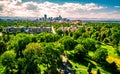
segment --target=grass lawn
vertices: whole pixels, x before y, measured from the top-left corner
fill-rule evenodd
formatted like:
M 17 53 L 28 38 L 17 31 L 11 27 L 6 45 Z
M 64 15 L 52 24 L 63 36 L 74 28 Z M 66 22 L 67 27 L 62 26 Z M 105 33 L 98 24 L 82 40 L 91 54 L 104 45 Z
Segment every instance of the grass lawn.
M 101 47 L 106 48 L 108 51 L 108 55 L 113 57 L 118 58 L 120 56 L 118 56 L 116 51 L 115 48 L 111 47 L 113 46 L 106 45 L 102 45 Z
M 69 61 L 72 65 L 72 69 L 76 69 L 75 74 L 88 74 L 87 69 L 88 71 L 88 67 L 79 63 L 74 62 L 70 60 Z M 111 74 L 103 69 L 101 68 L 103 67 L 96 66 L 96 68 L 92 68 L 92 74 L 97 74 L 97 70 L 99 69 L 101 73 L 102 74 Z
M 110 64 L 111 62 L 112 64 L 113 60 L 120 69 L 120 58 L 117 53 L 115 49 L 115 48 L 112 47 L 112 46 L 104 44 L 102 44 L 101 47 L 107 49 L 108 53 L 108 57 L 107 60 Z M 72 65 L 72 69 L 76 70 L 75 73 L 78 74 L 88 74 L 87 70 L 88 68 L 88 67 L 84 65 L 79 63 L 80 62 L 75 62 L 69 59 L 69 61 Z M 93 62 L 96 66 L 96 68 L 92 68 L 92 74 L 97 74 L 97 70 L 99 69 L 101 73 L 102 74 L 112 74 L 108 72 L 103 69 L 102 67 L 98 66 L 99 65 L 95 62 L 91 60 L 88 59 L 90 62 L 92 61 L 92 64 Z M 67 51 L 65 52 L 69 55 L 74 54 L 74 50 L 70 50 L 72 51 Z M 94 56 L 94 52 L 90 51 L 89 50 L 88 54 L 90 57 Z
M 72 69 L 77 71 L 74 72 L 76 73 L 74 74 L 87 74 L 87 67 L 81 64 L 73 62 L 74 61 L 69 60 L 69 61 L 72 65 Z
M 107 45 L 103 45 L 102 47 L 107 49 L 108 51 L 108 55 L 109 55 L 106 60 L 110 63 L 115 62 L 118 67 L 120 68 L 120 58 L 117 53 L 115 49 L 116 48 L 114 48 L 111 46 Z

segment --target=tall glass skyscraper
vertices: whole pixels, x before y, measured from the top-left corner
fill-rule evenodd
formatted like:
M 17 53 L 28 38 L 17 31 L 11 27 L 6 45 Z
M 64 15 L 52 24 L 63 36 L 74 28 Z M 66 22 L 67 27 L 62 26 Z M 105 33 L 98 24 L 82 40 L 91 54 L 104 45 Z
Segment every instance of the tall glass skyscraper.
M 45 14 L 44 16 L 44 20 L 47 21 L 47 15 Z

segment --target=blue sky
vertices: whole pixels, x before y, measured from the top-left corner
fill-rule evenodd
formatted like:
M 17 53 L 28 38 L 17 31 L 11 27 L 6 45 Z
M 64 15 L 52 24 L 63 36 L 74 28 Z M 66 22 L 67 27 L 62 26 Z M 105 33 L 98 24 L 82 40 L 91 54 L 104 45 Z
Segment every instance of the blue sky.
M 45 14 L 46 14 L 51 17 L 51 16 L 55 17 L 59 15 L 63 15 L 61 16 L 66 17 L 72 19 L 89 18 L 98 18 L 102 19 L 100 18 L 106 19 L 104 18 L 109 19 L 120 19 L 120 0 L 0 0 L 0 16 L 11 16 L 28 17 L 41 17 Z

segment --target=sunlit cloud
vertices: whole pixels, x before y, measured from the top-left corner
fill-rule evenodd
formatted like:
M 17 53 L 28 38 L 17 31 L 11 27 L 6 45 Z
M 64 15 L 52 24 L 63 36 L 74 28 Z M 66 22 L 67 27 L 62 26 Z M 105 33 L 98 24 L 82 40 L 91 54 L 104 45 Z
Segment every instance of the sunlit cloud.
M 116 8 L 120 8 L 120 6 L 113 6 Z
M 30 1 L 32 2 L 22 2 L 22 0 L 1 0 L 0 3 L 0 16 L 12 16 L 27 17 L 41 17 L 45 14 L 46 14 L 51 17 L 54 17 L 60 15 L 64 17 L 73 18 L 113 18 L 120 19 L 120 14 L 111 14 L 107 12 L 102 12 L 96 13 L 94 12 L 94 13 L 90 11 L 94 11 L 105 9 L 106 7 L 98 5 L 94 3 L 88 3 L 84 4 L 76 3 L 67 3 L 61 4 L 49 2 L 40 3 L 34 2 Z M 84 13 L 84 12 L 88 12 L 89 13 Z

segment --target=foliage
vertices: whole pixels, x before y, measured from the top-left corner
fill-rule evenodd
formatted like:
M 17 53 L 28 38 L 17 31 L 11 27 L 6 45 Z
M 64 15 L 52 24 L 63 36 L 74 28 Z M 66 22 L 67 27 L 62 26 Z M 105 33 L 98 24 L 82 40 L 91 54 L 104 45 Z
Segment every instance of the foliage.
M 28 44 L 32 41 L 32 37 L 29 36 L 31 35 L 23 34 L 19 34 L 14 37 L 9 41 L 8 50 L 14 49 L 16 53 L 16 57 L 22 57 L 23 56 L 22 52 L 25 48 L 27 44 Z
M 105 62 L 108 55 L 108 53 L 107 49 L 103 48 L 100 48 L 96 50 L 94 56 L 94 60 L 98 62 L 98 63 L 102 63 Z
M 25 60 L 26 65 L 25 65 L 24 69 L 24 73 L 39 73 L 40 71 L 39 67 L 38 69 L 38 65 L 41 61 L 42 49 L 42 48 L 40 44 L 38 43 L 32 43 L 28 44 L 26 48 L 23 52 Z M 33 69 L 33 67 L 34 67 L 34 68 Z
M 85 32 L 85 28 L 81 27 L 74 33 L 74 38 L 76 39 L 80 37 L 81 36 L 83 35 L 81 34 Z
M 48 33 L 42 33 L 38 35 L 37 38 L 38 42 L 54 42 L 58 40 L 59 40 L 60 37 L 58 36 L 60 35 Z
M 65 37 L 61 38 L 59 42 L 63 44 L 64 45 L 64 49 L 69 50 L 73 50 L 74 48 L 77 44 L 77 43 L 73 38 L 68 36 L 63 36 Z
M 95 40 L 94 40 L 90 38 L 85 38 L 87 39 L 82 40 L 82 45 L 83 45 L 85 49 L 89 51 L 90 50 L 91 51 L 95 51 L 96 49 L 95 44 L 96 44 Z
M 28 61 L 30 61 L 28 62 L 33 61 L 33 59 L 40 57 L 42 54 L 43 47 L 38 43 L 31 43 L 27 45 L 25 50 L 23 51 L 24 57 L 25 58 L 26 58 L 27 63 Z
M 5 52 L 7 47 L 5 42 L 4 41 L 0 41 L 0 55 Z
M 11 74 L 9 73 L 13 73 L 15 68 L 15 62 L 16 64 L 15 60 L 16 61 L 15 59 L 16 55 L 14 51 L 10 50 L 12 51 L 7 51 L 2 54 L 1 57 L 1 61 L 3 66 L 6 67 L 5 72 L 6 73 Z
M 84 47 L 83 45 L 79 44 L 75 47 L 74 52 L 74 59 L 75 57 L 78 61 L 79 60 L 83 59 L 87 56 L 88 52 Z
M 101 74 L 99 68 L 97 71 L 97 74 Z
M 112 37 L 113 41 L 112 42 L 113 44 L 118 46 L 120 38 L 120 31 L 119 32 L 115 32 L 113 35 L 112 33 Z
M 102 41 L 107 44 L 108 43 L 110 42 L 109 38 L 106 38 Z
M 88 63 L 91 63 L 91 61 L 95 62 L 97 68 L 93 68 L 89 70 L 89 73 L 98 72 L 98 74 L 99 74 L 99 72 L 98 68 L 100 68 L 101 74 L 104 73 L 108 73 L 109 74 L 109 72 L 118 74 L 120 73 L 116 71 L 120 68 L 119 60 L 120 48 L 119 42 L 120 44 L 120 23 L 113 23 L 105 22 L 107 23 L 99 22 L 86 22 L 86 24 L 79 24 L 65 23 L 45 22 L 25 21 L 1 21 L 0 24 L 0 31 L 2 35 L 0 37 L 0 61 L 1 59 L 0 68 L 0 73 L 7 72 L 4 74 L 14 74 L 12 73 L 21 74 L 33 74 L 38 73 L 36 74 L 42 73 L 60 74 L 57 72 L 59 72 L 62 62 L 62 58 L 59 56 L 65 56 L 69 61 L 72 60 L 72 69 L 77 70 L 74 72 L 78 73 L 82 73 L 86 74 L 88 69 Z M 45 27 L 50 26 L 48 27 L 54 26 L 55 30 L 56 30 L 57 34 L 49 33 L 31 34 L 22 33 L 18 32 L 12 33 L 7 33 L 2 30 L 6 27 L 22 27 L 20 26 L 27 27 Z M 62 27 L 69 27 L 67 28 L 77 27 L 78 29 L 74 32 L 59 30 Z M 112 67 L 114 67 L 113 71 Z M 82 63 L 81 61 L 82 58 Z
M 52 70 L 51 73 L 56 73 L 57 72 L 56 68 L 59 68 L 59 65 L 61 61 L 60 54 L 61 56 L 61 52 L 58 50 L 62 49 L 58 46 L 54 46 L 56 45 L 52 43 L 47 43 L 44 48 L 44 49 L 42 57 L 43 57 L 42 60 L 43 63 L 46 64 L 48 72 L 51 70 Z
M 92 69 L 92 65 L 90 63 L 88 66 L 88 70 L 87 70 L 89 74 L 93 74 L 91 73 Z
M 62 30 L 58 30 L 56 31 L 58 35 L 62 36 L 63 32 Z

